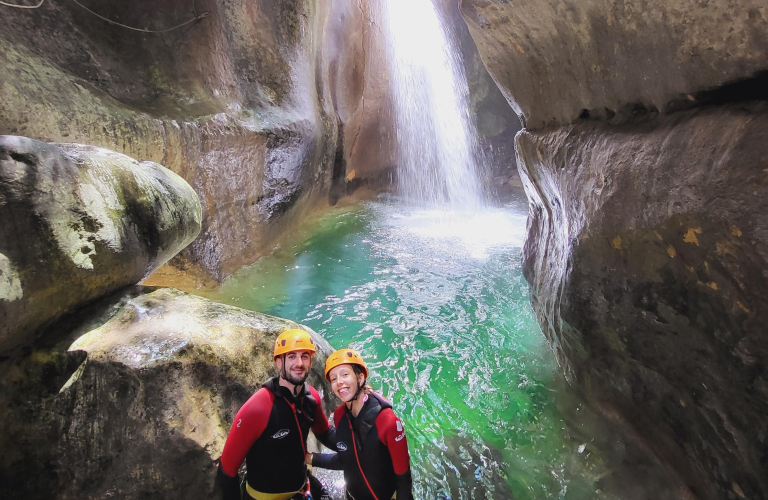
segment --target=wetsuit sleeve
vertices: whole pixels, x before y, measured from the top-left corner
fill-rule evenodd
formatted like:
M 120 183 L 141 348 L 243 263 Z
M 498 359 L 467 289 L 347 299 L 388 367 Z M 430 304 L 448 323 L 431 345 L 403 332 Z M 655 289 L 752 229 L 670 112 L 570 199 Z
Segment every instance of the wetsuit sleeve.
M 343 466 L 339 457 L 338 453 L 324 453 L 320 454 L 312 454 L 312 466 L 326 469 L 335 470 L 342 470 Z
M 247 401 L 240 409 L 236 415 L 225 444 L 221 459 L 221 468 L 224 473 L 231 478 L 235 477 L 249 450 L 254 443 L 261 435 L 267 425 L 272 408 L 272 397 L 267 389 L 262 388 Z
M 401 420 L 397 418 L 391 409 L 385 409 L 380 412 L 376 420 L 376 427 L 379 433 L 379 437 L 382 443 L 386 445 L 389 451 L 396 476 L 397 485 L 396 490 L 396 498 L 399 500 L 413 500 L 412 484 L 412 480 L 410 468 L 410 460 L 404 428 Z
M 314 418 L 314 423 L 312 427 L 312 431 L 320 442 L 327 447 L 335 451 L 336 451 L 336 445 L 335 428 L 330 425 L 326 416 L 322 408 L 322 401 L 318 392 L 311 385 L 309 388 L 311 394 L 317 403 Z

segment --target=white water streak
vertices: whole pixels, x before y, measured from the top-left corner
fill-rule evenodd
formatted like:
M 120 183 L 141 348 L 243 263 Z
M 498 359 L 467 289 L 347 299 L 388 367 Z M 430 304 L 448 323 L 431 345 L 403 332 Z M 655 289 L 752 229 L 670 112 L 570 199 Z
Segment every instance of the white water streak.
M 381 16 L 385 31 L 395 113 L 399 163 L 398 180 L 400 192 L 411 201 L 472 211 L 484 206 L 483 181 L 476 161 L 480 156 L 475 124 L 469 115 L 469 91 L 458 47 L 443 29 L 438 13 L 430 0 L 389 0 L 381 3 Z

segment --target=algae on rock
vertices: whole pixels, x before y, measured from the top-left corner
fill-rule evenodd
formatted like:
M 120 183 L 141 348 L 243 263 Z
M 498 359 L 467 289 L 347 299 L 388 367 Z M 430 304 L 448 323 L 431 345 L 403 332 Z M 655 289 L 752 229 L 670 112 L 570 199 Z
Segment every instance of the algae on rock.
M 176 174 L 154 162 L 139 162 L 124 155 L 97 147 L 72 144 L 53 145 L 18 136 L 0 136 L 0 286 L 0 353 L 31 342 L 40 328 L 95 299 L 136 283 L 166 262 L 198 236 L 202 218 L 200 203 L 193 189 Z

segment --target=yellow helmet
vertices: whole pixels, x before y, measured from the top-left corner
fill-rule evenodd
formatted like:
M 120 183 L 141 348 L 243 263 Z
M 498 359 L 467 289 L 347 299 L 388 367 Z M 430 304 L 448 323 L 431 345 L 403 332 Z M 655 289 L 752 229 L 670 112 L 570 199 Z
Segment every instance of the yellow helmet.
M 315 353 L 316 349 L 315 345 L 309 334 L 305 331 L 300 329 L 292 329 L 284 332 L 279 335 L 276 341 L 273 359 L 276 359 L 278 356 L 292 352 L 305 350 L 310 352 L 312 356 Z
M 325 370 L 325 377 L 330 383 L 329 373 L 332 369 L 340 365 L 347 364 L 351 364 L 360 366 L 365 377 L 368 378 L 368 370 L 362 358 L 359 353 L 352 349 L 347 348 L 345 349 L 341 349 L 336 351 L 327 358 Z

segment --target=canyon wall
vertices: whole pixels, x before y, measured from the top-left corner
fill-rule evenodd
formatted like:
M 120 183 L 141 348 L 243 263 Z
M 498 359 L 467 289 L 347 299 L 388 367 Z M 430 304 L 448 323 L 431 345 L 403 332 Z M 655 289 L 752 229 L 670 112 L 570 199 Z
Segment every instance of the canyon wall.
M 275 336 L 296 323 L 230 307 L 168 289 L 128 288 L 169 260 L 178 268 L 217 280 L 255 260 L 312 208 L 335 202 L 339 185 L 346 192 L 345 158 L 338 155 L 344 128 L 333 99 L 344 94 L 351 117 L 362 94 L 348 87 L 347 64 L 363 66 L 356 53 L 335 53 L 348 47 L 331 44 L 331 35 L 358 29 L 360 5 L 303 0 L 112 2 L 44 2 L 36 10 L 0 6 L 0 137 L 0 179 L 0 443 L 0 496 L 7 498 L 165 498 L 176 495 L 194 498 L 215 496 L 216 463 L 235 412 L 274 369 L 271 354 Z M 311 383 L 323 387 L 322 365 L 331 347 L 317 336 L 323 354 L 317 357 Z M 324 405 L 330 410 L 330 390 L 325 389 Z
M 768 428 L 764 416 L 768 411 L 768 337 L 763 326 L 768 318 L 768 213 L 765 201 L 768 197 L 768 6 L 759 0 L 661 1 L 548 0 L 544 1 L 461 0 L 461 8 L 484 63 L 526 128 L 516 136 L 519 168 L 530 203 L 528 235 L 524 251 L 524 266 L 537 316 L 571 382 L 614 418 L 633 426 L 651 449 L 675 471 L 694 498 L 768 498 Z
M 158 162 L 184 178 L 199 195 L 203 208 L 202 235 L 170 264 L 191 274 L 219 280 L 264 254 L 312 208 L 335 202 L 363 184 L 377 190 L 388 189 L 397 167 L 385 52 L 386 42 L 373 5 L 366 1 L 325 2 L 268 0 L 263 2 L 196 0 L 140 1 L 131 5 L 84 0 L 80 2 L 44 2 L 38 9 L 18 9 L 2 6 L 0 24 L 0 104 L 0 134 L 17 135 L 48 142 L 84 143 L 118 151 L 138 160 Z M 510 177 L 515 162 L 511 138 L 520 126 L 484 69 L 454 2 L 439 2 L 444 20 L 458 39 L 469 78 L 473 111 L 488 159 L 499 182 Z
M 173 263 L 219 279 L 257 258 L 309 208 L 327 202 L 332 184 L 345 173 L 335 167 L 340 124 L 333 100 L 343 94 L 352 109 L 362 91 L 348 88 L 346 75 L 336 76 L 352 67 L 363 68 L 360 50 L 338 54 L 352 45 L 330 43 L 333 38 L 360 29 L 360 5 L 349 3 L 271 0 L 264 2 L 163 0 L 159 2 L 108 3 L 84 0 L 81 7 L 73 2 L 45 2 L 39 9 L 23 10 L 1 6 L 0 37 L 0 134 L 21 135 L 45 141 L 85 143 L 109 148 L 137 159 L 158 162 L 183 177 L 197 192 L 203 205 L 202 235 Z

